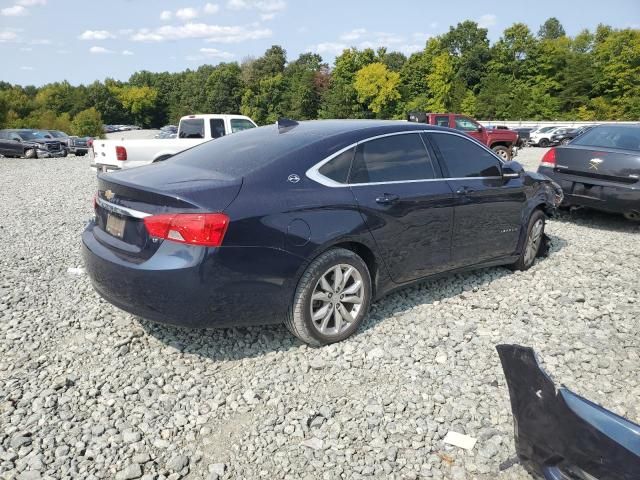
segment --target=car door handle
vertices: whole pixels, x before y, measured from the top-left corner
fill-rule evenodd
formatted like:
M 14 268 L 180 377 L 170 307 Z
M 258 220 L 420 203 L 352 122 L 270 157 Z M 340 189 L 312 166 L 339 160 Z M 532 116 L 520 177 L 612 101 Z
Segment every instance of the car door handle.
M 466 195 L 474 192 L 474 190 L 466 186 L 463 186 L 456 190 L 456 194 L 461 195 Z
M 376 203 L 385 205 L 389 205 L 394 203 L 398 201 L 399 200 L 399 196 L 398 195 L 385 193 L 381 196 L 375 199 Z

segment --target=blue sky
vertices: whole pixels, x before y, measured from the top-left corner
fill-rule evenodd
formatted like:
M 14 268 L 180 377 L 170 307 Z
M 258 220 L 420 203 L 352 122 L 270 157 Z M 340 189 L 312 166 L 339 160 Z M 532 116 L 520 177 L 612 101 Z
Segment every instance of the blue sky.
M 571 36 L 584 28 L 594 29 L 600 21 L 618 28 L 640 28 L 640 0 L 584 0 L 579 3 L 541 0 L 533 1 L 460 0 L 456 2 L 416 0 L 373 1 L 355 0 L 175 0 L 0 0 L 0 53 L 2 60 L 0 79 L 12 83 L 37 85 L 66 79 L 75 85 L 109 77 L 125 80 L 134 72 L 142 69 L 154 71 L 179 71 L 206 63 L 216 64 L 222 61 L 239 61 L 248 56 L 258 56 L 273 44 L 283 45 L 290 59 L 305 51 L 316 51 L 329 63 L 345 46 L 374 47 L 381 45 L 408 53 L 421 49 L 429 36 L 446 32 L 450 26 L 466 19 L 473 19 L 488 29 L 492 41 L 498 39 L 504 29 L 515 22 L 526 22 L 535 33 L 547 17 L 557 16 Z

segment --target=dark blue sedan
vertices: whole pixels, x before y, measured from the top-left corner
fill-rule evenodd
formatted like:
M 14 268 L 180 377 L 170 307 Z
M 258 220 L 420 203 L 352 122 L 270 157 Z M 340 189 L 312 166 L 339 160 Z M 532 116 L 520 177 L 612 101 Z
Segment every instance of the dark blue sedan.
M 293 334 L 314 346 L 339 341 L 351 335 L 366 316 L 372 301 L 399 287 L 437 275 L 502 264 L 523 270 L 532 266 L 544 240 L 545 215 L 552 213 L 563 197 L 559 187 L 542 175 L 525 172 L 517 162 L 505 163 L 484 146 L 464 134 L 446 128 L 393 121 L 331 120 L 296 123 L 289 121 L 236 134 L 194 147 L 158 164 L 101 175 L 95 202 L 95 217 L 83 234 L 85 264 L 96 290 L 111 303 L 127 311 L 158 322 L 191 327 L 217 327 L 284 322 Z

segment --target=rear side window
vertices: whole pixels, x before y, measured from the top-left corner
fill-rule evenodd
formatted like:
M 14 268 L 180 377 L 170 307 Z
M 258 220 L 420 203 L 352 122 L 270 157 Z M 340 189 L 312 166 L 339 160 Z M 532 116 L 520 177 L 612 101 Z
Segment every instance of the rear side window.
M 436 133 L 430 133 L 429 137 L 437 147 L 443 159 L 450 178 L 479 177 L 492 177 L 501 175 L 498 159 L 488 151 L 477 144 L 473 140 L 465 138 L 460 135 Z
M 179 138 L 204 138 L 204 119 L 188 119 L 181 121 L 180 125 Z
M 608 126 L 605 125 L 592 128 L 576 138 L 571 145 L 577 145 L 613 148 L 638 151 L 640 148 L 640 128 L 636 127 L 616 126 Z
M 219 138 L 225 135 L 225 129 L 224 120 L 222 119 L 211 119 L 210 122 L 211 134 L 212 138 Z
M 253 128 L 255 128 L 254 124 L 248 120 L 244 119 L 231 119 L 230 124 L 232 133 L 234 133 Z
M 335 181 L 341 183 L 346 183 L 348 178 L 349 172 L 354 155 L 355 148 L 352 148 L 338 155 L 318 169 L 318 172 L 322 175 Z
M 407 134 L 395 135 L 372 140 L 358 145 L 349 180 L 350 184 L 399 181 L 430 179 L 434 178 L 434 171 L 420 134 Z
M 447 116 L 436 116 L 435 119 L 435 124 L 438 126 L 449 127 L 449 117 Z

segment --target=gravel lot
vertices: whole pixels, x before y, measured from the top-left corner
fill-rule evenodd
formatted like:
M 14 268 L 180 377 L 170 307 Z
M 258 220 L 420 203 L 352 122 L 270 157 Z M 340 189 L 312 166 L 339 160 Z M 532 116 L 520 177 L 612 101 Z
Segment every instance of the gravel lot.
M 547 224 L 553 244 L 550 255 L 522 274 L 496 268 L 425 283 L 396 293 L 375 304 L 366 325 L 353 337 L 337 345 L 312 350 L 296 340 L 281 326 L 203 331 L 192 331 L 160 326 L 122 312 L 99 298 L 85 274 L 68 273 L 68 268 L 81 266 L 79 236 L 92 212 L 95 177 L 86 158 L 0 160 L 0 466 L 0 478 L 245 479 L 428 478 L 528 479 L 520 465 L 500 466 L 515 455 L 508 393 L 494 345 L 510 341 L 533 346 L 556 381 L 634 421 L 640 421 L 640 352 L 638 336 L 640 313 L 640 228 L 620 218 L 587 212 L 567 214 Z M 479 439 L 471 452 L 444 445 L 441 440 L 450 429 Z M 518 159 L 533 169 L 544 150 L 525 149 Z

